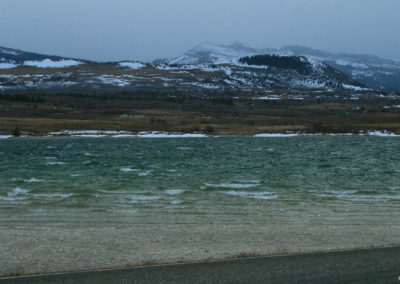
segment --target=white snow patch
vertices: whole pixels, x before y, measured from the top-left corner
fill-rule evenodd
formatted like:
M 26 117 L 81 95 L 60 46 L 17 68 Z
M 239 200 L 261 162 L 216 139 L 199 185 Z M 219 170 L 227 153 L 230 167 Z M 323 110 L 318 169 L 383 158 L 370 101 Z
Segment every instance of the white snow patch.
M 132 132 L 126 131 L 112 131 L 92 130 L 61 130 L 63 131 L 54 132 L 50 132 L 47 134 L 52 136 L 69 135 L 92 135 L 96 136 L 101 135 L 105 136 L 114 135 L 124 135 L 124 134 L 128 135 L 132 135 Z
M 136 135 L 132 134 L 119 134 L 115 135 L 112 135 L 113 138 L 120 138 L 127 137 L 125 138 L 132 137 L 136 137 Z
M 11 50 L 0 48 L 0 53 L 13 55 L 17 55 L 21 53 L 21 52 L 13 50 Z
M 178 74 L 189 74 L 194 75 L 190 73 L 191 72 L 185 71 L 172 71 L 169 73 Z
M 307 80 L 294 80 L 290 83 L 294 86 L 298 87 L 315 88 L 319 89 L 327 87 L 326 86 L 326 82 L 320 82 L 317 80 L 313 80 L 309 79 Z
M 321 68 L 324 67 L 324 63 L 318 58 L 316 57 L 310 56 L 308 57 L 307 58 L 308 62 L 310 63 L 315 71 L 322 71 Z
M 73 137 L 91 138 L 94 138 L 107 137 L 107 135 L 99 134 L 82 134 L 78 135 L 70 135 Z
M 271 68 L 267 65 L 250 65 L 246 63 L 243 63 L 239 62 L 239 59 L 234 59 L 232 63 L 236 66 L 240 67 L 256 69 L 268 69 Z
M 109 75 L 104 75 L 96 77 L 104 84 L 111 85 L 112 85 L 120 87 L 124 87 L 130 85 L 130 81 L 125 80 L 120 77 Z
M 152 132 L 139 132 L 137 135 L 137 137 L 146 138 L 197 138 L 206 137 L 208 136 L 204 134 L 200 134 L 182 133 L 171 133 L 154 131 Z
M 172 133 L 156 131 L 150 132 L 143 131 L 136 134 L 128 131 L 113 131 L 91 130 L 61 130 L 63 131 L 51 132 L 48 133 L 49 136 L 62 136 L 85 137 L 104 137 L 109 136 L 117 138 L 120 137 L 129 137 L 152 138 L 185 138 L 208 137 L 204 134 L 180 133 Z
M 188 52 L 184 55 L 170 61 L 169 63 L 174 64 L 194 64 L 202 62 L 202 58 L 205 54 L 213 64 L 217 64 L 232 63 L 233 59 L 244 57 L 244 56 L 255 55 L 258 51 L 251 52 L 247 50 L 239 49 L 229 46 L 220 45 L 206 42 L 200 44 L 193 49 Z
M 7 79 L 14 79 L 19 77 L 12 75 L 11 75 L 0 75 L 0 78 Z
M 336 60 L 336 64 L 339 65 L 346 66 L 350 66 L 356 68 L 364 69 L 368 69 L 369 67 L 369 66 L 363 63 L 351 62 L 344 60 Z
M 182 64 L 176 65 L 161 64 L 157 65 L 154 65 L 154 67 L 160 70 L 181 70 L 180 72 L 186 72 L 190 74 L 189 72 L 183 70 L 200 70 L 206 72 L 223 72 L 228 76 L 232 75 L 232 71 L 231 68 L 224 66 L 218 66 L 211 64 Z M 173 73 L 177 73 L 177 71 L 176 72 Z
M 270 95 L 272 96 L 266 96 L 254 98 L 254 99 L 259 100 L 281 100 L 281 97 L 274 95 Z
M 79 65 L 84 63 L 79 61 L 73 60 L 62 60 L 56 61 L 49 59 L 43 59 L 45 60 L 37 61 L 25 61 L 24 64 L 25 66 L 29 66 L 41 68 L 60 68 L 74 66 Z
M 0 139 L 5 139 L 14 137 L 11 135 L 0 135 Z
M 342 84 L 342 86 L 343 88 L 357 91 L 361 91 L 370 90 L 369 88 L 365 88 L 357 86 L 346 84 Z
M 122 67 L 128 67 L 128 68 L 136 70 L 145 67 L 145 64 L 143 64 L 139 62 L 130 62 L 126 61 L 128 62 L 121 62 L 118 64 Z
M 219 86 L 213 84 L 205 83 L 193 83 L 194 86 L 198 86 L 206 89 L 219 89 Z
M 367 133 L 369 136 L 373 136 L 388 137 L 400 137 L 400 135 L 398 135 L 392 132 L 389 132 L 385 130 L 386 131 L 382 131 L 376 130 L 378 131 L 370 131 Z
M 273 133 L 267 133 L 263 134 L 257 134 L 253 136 L 256 137 L 293 137 L 298 136 L 300 135 L 296 133 L 290 134 Z
M 8 63 L 0 63 L 0 69 L 8 69 L 17 67 L 17 66 L 16 64 Z

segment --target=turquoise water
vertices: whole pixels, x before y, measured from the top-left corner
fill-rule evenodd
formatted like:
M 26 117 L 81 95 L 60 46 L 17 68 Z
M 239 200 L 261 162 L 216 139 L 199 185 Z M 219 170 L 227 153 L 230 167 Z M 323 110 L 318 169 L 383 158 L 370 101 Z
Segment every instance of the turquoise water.
M 187 138 L 25 138 L 0 140 L 0 227 L 24 227 L 112 226 L 220 223 L 227 224 L 272 224 L 343 225 L 376 224 L 399 225 L 400 195 L 400 137 L 334 136 L 299 136 L 278 138 L 233 137 Z

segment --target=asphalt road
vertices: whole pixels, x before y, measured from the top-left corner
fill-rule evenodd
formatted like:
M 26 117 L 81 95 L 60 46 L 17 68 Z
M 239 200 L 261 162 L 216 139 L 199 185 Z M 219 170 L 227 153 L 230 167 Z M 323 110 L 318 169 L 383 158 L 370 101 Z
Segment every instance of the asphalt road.
M 235 259 L 197 263 L 177 264 L 105 270 L 89 271 L 9 278 L 0 279 L 0 283 L 128 283 L 399 283 L 400 269 L 400 247 L 390 247 L 392 248 L 361 249 L 348 251 L 328 252 L 252 258 L 242 259 Z

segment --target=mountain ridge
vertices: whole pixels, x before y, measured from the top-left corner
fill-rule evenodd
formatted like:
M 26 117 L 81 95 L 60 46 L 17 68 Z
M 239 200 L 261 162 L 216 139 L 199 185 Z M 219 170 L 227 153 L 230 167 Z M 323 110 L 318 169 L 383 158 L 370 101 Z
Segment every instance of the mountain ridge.
M 370 72 L 380 73 L 383 69 L 379 64 L 387 64 L 386 68 L 400 70 L 396 62 L 388 60 L 381 60 L 377 57 L 365 57 L 367 61 L 362 61 L 364 57 L 360 55 L 337 55 L 330 52 L 299 46 L 286 46 L 279 49 L 257 48 L 250 47 L 238 42 L 227 45 L 222 45 L 209 42 L 199 44 L 181 56 L 173 59 L 164 59 L 152 64 L 130 61 L 98 62 L 59 56 L 51 56 L 7 48 L 0 46 L 0 89 L 6 90 L 22 88 L 69 88 L 73 86 L 83 88 L 100 88 L 109 87 L 131 89 L 170 89 L 223 90 L 227 89 L 260 90 L 281 88 L 286 89 L 346 89 L 362 91 L 372 87 L 370 83 L 362 80 Z M 300 72 L 293 66 L 288 65 L 284 68 L 266 64 L 251 64 L 240 61 L 246 56 L 274 55 L 283 59 L 291 56 L 306 62 L 312 71 L 307 74 Z M 51 69 L 55 71 L 46 71 L 47 75 L 42 73 L 46 69 Z M 34 69 L 37 75 L 31 75 Z
M 201 43 L 186 53 L 176 58 L 164 60 L 164 62 L 176 64 L 210 64 L 235 63 L 240 57 L 256 55 L 274 54 L 284 56 L 304 56 L 310 59 L 316 59 L 324 62 L 336 69 L 345 73 L 354 79 L 371 88 L 380 90 L 393 91 L 400 91 L 400 62 L 390 59 L 382 58 L 374 55 L 370 55 L 343 53 L 333 53 L 329 51 L 320 50 L 298 45 L 287 45 L 278 49 L 274 48 L 255 48 L 249 47 L 241 43 L 236 42 L 229 45 L 223 45 L 211 43 L 207 43 L 207 49 L 199 49 L 202 45 Z M 241 53 L 239 57 L 231 47 L 233 45 L 240 46 Z M 247 50 L 247 54 L 243 51 Z
M 57 61 L 57 60 L 70 59 L 82 61 L 86 62 L 90 62 L 90 60 L 67 57 L 56 55 L 50 55 L 26 51 L 0 46 L 0 63 L 9 63 L 20 64 L 26 61 L 49 59 Z

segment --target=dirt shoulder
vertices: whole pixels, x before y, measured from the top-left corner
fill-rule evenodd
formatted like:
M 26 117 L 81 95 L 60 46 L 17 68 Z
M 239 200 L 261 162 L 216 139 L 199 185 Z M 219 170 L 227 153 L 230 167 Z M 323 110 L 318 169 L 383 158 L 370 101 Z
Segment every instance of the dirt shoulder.
M 0 233 L 0 253 L 1 257 L 0 262 L 2 276 L 9 275 L 28 274 L 133 266 L 146 264 L 167 263 L 213 259 L 221 259 L 239 255 L 246 256 L 294 253 L 383 246 L 399 245 L 400 233 L 400 227 L 386 226 L 375 227 L 365 226 L 318 226 L 312 227 L 304 226 L 252 225 L 204 225 L 195 225 L 147 226 L 110 228 L 54 228 L 50 229 L 30 228 L 1 228 Z

